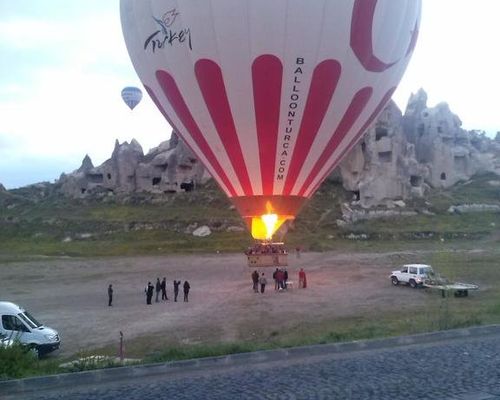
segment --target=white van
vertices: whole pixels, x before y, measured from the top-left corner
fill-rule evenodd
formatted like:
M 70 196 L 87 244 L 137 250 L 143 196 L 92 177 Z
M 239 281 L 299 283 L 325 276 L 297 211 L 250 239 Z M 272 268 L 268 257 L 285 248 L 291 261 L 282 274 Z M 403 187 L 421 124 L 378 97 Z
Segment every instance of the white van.
M 60 340 L 58 332 L 51 328 L 45 326 L 36 320 L 30 313 L 13 303 L 0 301 L 0 335 L 13 340 L 17 340 L 21 343 L 26 345 L 35 350 L 40 355 L 46 354 L 59 348 L 60 344 Z

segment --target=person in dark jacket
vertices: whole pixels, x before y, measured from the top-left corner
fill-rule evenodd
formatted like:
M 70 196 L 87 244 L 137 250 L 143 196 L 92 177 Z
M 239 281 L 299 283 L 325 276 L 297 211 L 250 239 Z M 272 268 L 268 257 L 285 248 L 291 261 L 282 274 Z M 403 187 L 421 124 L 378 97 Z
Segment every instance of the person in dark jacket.
M 156 291 L 156 295 L 155 302 L 158 303 L 159 301 L 159 296 L 161 289 L 161 283 L 159 278 L 158 276 L 155 287 Z
M 251 277 L 252 276 L 253 285 L 253 289 L 255 293 L 258 293 L 259 275 L 257 271 L 256 270 L 252 273 Z
M 112 306 L 113 292 L 112 284 L 109 284 L 108 289 L 108 306 Z
M 174 302 L 177 302 L 177 298 L 179 293 L 179 286 L 181 283 L 181 281 L 174 280 L 173 282 L 174 286 Z
M 278 269 L 277 267 L 275 271 L 274 271 L 272 276 L 275 284 L 275 290 L 278 290 L 279 288 L 278 275 L 277 277 L 278 273 Z
M 188 298 L 190 287 L 190 285 L 188 281 L 185 281 L 183 286 L 184 294 L 184 302 L 188 302 Z
M 146 288 L 145 289 L 147 304 L 150 305 L 152 304 L 152 300 L 153 294 L 155 287 L 150 283 L 152 282 L 148 282 L 148 284 Z
M 168 300 L 167 294 L 166 291 L 166 277 L 164 277 L 161 283 L 162 299 L 163 300 Z

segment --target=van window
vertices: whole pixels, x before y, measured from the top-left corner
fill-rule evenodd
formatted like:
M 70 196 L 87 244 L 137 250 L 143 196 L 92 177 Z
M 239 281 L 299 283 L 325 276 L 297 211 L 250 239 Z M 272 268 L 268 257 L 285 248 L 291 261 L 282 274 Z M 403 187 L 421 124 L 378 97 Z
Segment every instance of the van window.
M 34 329 L 40 326 L 42 326 L 27 312 L 22 313 L 18 314 L 18 317 L 26 323 L 30 328 Z
M 2 324 L 4 329 L 14 331 L 29 332 L 28 328 L 15 316 L 13 315 L 2 315 Z

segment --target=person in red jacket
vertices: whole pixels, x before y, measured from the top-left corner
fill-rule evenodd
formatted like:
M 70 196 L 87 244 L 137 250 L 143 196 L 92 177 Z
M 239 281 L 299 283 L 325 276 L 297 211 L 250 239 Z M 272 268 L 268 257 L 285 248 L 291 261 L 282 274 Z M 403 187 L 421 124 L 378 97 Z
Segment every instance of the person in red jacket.
M 305 271 L 304 271 L 302 267 L 299 272 L 299 288 L 306 288 L 307 286 L 307 280 Z

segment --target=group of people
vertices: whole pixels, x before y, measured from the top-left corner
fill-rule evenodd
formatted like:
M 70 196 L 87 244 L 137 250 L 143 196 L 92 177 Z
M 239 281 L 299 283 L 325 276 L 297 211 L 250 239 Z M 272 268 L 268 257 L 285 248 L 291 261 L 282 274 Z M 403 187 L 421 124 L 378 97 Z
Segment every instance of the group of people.
M 258 294 L 259 288 L 259 284 L 260 286 L 260 292 L 264 294 L 266 283 L 267 285 L 267 280 L 264 273 L 260 276 L 259 277 L 259 273 L 255 270 L 252 274 L 253 288 L 254 292 Z
M 277 267 L 272 276 L 275 284 L 275 291 L 287 290 L 288 286 L 288 272 L 286 268 L 281 269 Z M 263 293 L 265 292 L 265 288 L 267 284 L 267 279 L 263 271 L 260 276 L 258 271 L 254 270 L 251 275 L 252 279 L 254 293 L 259 293 L 259 285 L 260 287 L 260 292 Z M 307 282 L 306 273 L 302 267 L 299 272 L 299 288 L 307 288 Z
M 285 269 L 280 268 L 276 268 L 276 269 L 273 273 L 273 278 L 275 285 L 275 291 L 283 290 L 287 290 L 288 272 L 285 267 Z
M 157 278 L 155 286 L 149 281 L 144 291 L 146 295 L 146 304 L 151 305 L 154 292 L 156 292 L 155 302 L 158 303 L 159 301 L 160 293 L 161 291 L 161 300 L 164 301 L 168 300 L 166 288 L 167 283 L 165 276 L 161 282 L 159 277 Z M 189 293 L 190 289 L 190 283 L 186 280 L 183 285 L 184 302 L 188 302 Z M 174 302 L 177 302 L 179 292 L 179 288 L 181 281 L 175 280 L 173 281 L 174 291 Z
M 151 305 L 153 296 L 156 291 L 155 301 L 157 304 L 160 300 L 160 292 L 161 294 L 161 300 L 167 302 L 168 298 L 166 289 L 167 283 L 165 276 L 161 282 L 159 278 L 157 278 L 155 286 L 149 281 L 144 291 L 146 295 L 146 304 Z M 184 302 L 188 302 L 190 287 L 189 281 L 185 280 L 183 286 Z M 181 280 L 173 280 L 174 292 L 174 302 L 177 302 L 179 292 L 179 288 L 181 284 Z M 108 306 L 112 307 L 114 289 L 112 284 L 109 284 L 108 289 Z

